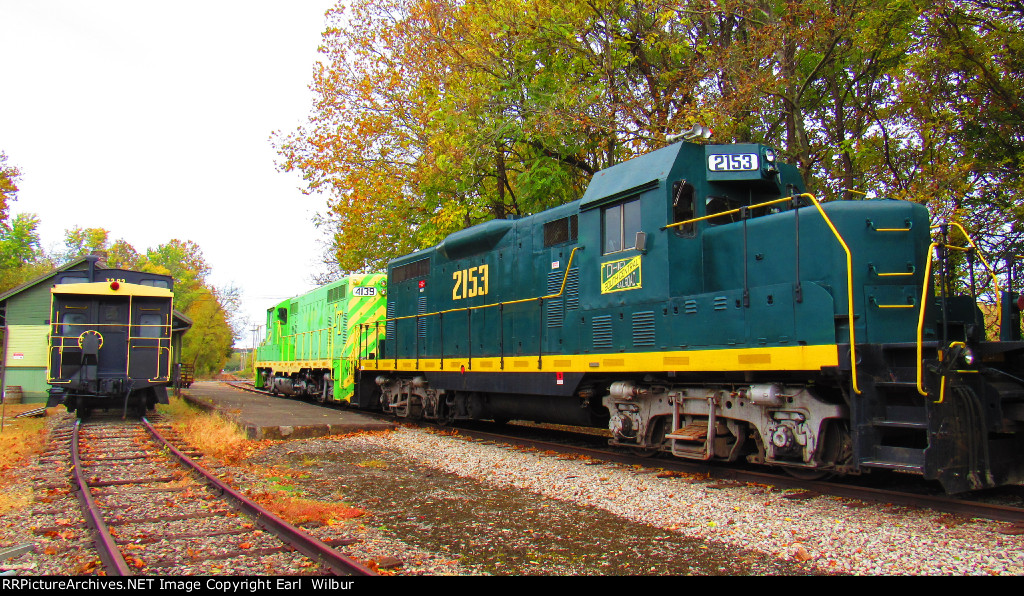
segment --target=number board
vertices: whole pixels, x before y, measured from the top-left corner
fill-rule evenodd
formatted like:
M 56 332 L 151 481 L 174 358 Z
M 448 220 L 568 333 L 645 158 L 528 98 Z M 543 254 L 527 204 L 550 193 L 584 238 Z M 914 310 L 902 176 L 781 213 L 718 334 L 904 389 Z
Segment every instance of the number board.
M 777 182 L 775 174 L 777 173 L 771 160 L 767 158 L 771 149 L 765 146 L 757 144 L 738 144 L 734 145 L 705 145 L 706 179 L 710 182 L 739 181 L 752 182 Z
M 757 154 L 749 153 L 745 154 L 713 154 L 708 156 L 708 170 L 715 172 L 732 172 L 755 171 L 759 169 L 759 159 Z
M 352 292 L 353 296 L 360 297 L 373 297 L 377 296 L 377 288 L 374 286 L 357 286 L 352 288 Z

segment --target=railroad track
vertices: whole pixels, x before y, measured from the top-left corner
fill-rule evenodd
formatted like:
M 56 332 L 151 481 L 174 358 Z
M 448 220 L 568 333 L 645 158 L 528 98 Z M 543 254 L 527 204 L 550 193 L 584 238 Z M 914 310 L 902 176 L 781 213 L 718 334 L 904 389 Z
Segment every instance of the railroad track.
M 213 574 L 219 566 L 233 573 L 264 573 L 281 574 L 306 573 L 347 575 L 377 575 L 372 570 L 334 550 L 331 546 L 295 527 L 231 488 L 168 442 L 149 420 L 97 419 L 76 424 L 70 435 L 74 482 L 96 547 L 108 575 L 177 574 L 193 566 L 196 573 Z
M 566 437 L 576 436 L 566 441 L 545 440 L 523 435 L 535 434 L 540 427 L 531 426 L 521 427 L 511 424 L 500 431 L 481 430 L 470 425 L 460 425 L 451 428 L 464 436 L 529 448 L 649 468 L 657 468 L 672 472 L 703 474 L 716 481 L 756 484 L 769 484 L 781 488 L 839 497 L 856 500 L 930 509 L 940 512 L 965 517 L 980 518 L 1010 523 L 1006 533 L 1024 533 L 1024 487 L 1005 487 L 963 497 L 926 493 L 927 487 L 917 478 L 904 475 L 901 484 L 908 484 L 908 489 L 897 489 L 867 485 L 869 477 L 854 477 L 834 481 L 802 480 L 780 472 L 746 469 L 671 458 L 653 458 L 636 455 L 626 450 L 592 446 L 597 439 L 583 439 L 581 434 L 570 431 L 545 430 L 547 434 L 563 432 Z M 232 381 L 226 383 L 242 390 L 269 396 L 268 392 L 256 389 L 248 381 Z M 402 422 L 425 427 L 435 427 L 430 423 L 402 420 Z M 1015 494 L 1020 505 L 1009 505 L 993 501 L 1012 500 Z M 368 414 L 394 418 L 388 415 L 368 411 Z

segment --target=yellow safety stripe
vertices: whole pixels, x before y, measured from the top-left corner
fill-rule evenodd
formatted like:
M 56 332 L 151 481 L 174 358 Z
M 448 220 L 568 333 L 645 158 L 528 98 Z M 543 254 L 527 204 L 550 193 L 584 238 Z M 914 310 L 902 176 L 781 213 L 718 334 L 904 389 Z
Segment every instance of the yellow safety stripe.
M 546 372 L 555 373 L 586 373 L 616 371 L 627 372 L 678 372 L 705 371 L 728 372 L 755 371 L 818 371 L 825 367 L 834 367 L 839 365 L 838 345 L 830 345 L 682 351 L 569 355 L 522 356 L 490 357 L 455 357 L 442 360 L 436 358 L 404 359 L 365 359 L 360 361 L 360 367 L 364 370 L 395 371 L 411 371 L 415 370 L 460 372 L 464 366 L 466 371 L 528 373 Z

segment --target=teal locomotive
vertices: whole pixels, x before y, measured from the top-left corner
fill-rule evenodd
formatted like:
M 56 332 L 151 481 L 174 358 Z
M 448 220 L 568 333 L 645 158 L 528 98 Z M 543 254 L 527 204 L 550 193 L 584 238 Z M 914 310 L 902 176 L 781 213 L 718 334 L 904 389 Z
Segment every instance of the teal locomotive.
M 857 474 L 876 469 L 899 470 L 938 480 L 949 493 L 1024 481 L 1024 346 L 1014 293 L 1003 291 L 1003 341 L 987 341 L 983 314 L 972 296 L 952 296 L 948 274 L 952 255 L 979 259 L 973 248 L 948 246 L 945 225 L 932 229 L 926 207 L 912 202 L 882 199 L 821 202 L 807 192 L 796 168 L 778 161 L 772 148 L 757 144 L 714 145 L 680 142 L 596 173 L 582 199 L 528 217 L 490 221 L 450 235 L 437 246 L 395 259 L 388 266 L 387 318 L 361 326 L 361 334 L 376 347 L 361 360 L 357 405 L 442 422 L 470 419 L 523 420 L 608 427 L 612 444 L 694 460 L 743 461 L 781 467 L 798 476 Z

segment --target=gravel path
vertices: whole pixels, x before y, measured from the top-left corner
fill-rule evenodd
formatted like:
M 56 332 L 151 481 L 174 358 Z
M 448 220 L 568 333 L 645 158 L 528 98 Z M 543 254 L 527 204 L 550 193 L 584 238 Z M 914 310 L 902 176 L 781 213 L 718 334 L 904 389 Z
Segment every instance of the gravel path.
M 310 498 L 339 499 L 367 511 L 366 517 L 307 530 L 323 539 L 356 539 L 341 551 L 394 575 L 659 574 L 871 574 L 1024 575 L 1024 536 L 1000 533 L 1008 524 L 960 518 L 924 510 L 869 504 L 824 496 L 802 499 L 774 487 L 724 483 L 700 478 L 560 457 L 420 430 L 403 428 L 390 432 L 272 443 L 245 466 L 229 470 L 236 483 L 245 489 L 266 491 L 269 471 L 278 485 Z M 66 466 L 59 454 L 49 454 L 19 473 L 34 486 L 34 503 L 23 511 L 0 517 L 0 548 L 32 541 L 36 551 L 0 564 L 26 575 L 96 573 L 96 556 L 86 539 L 74 498 L 67 490 Z

